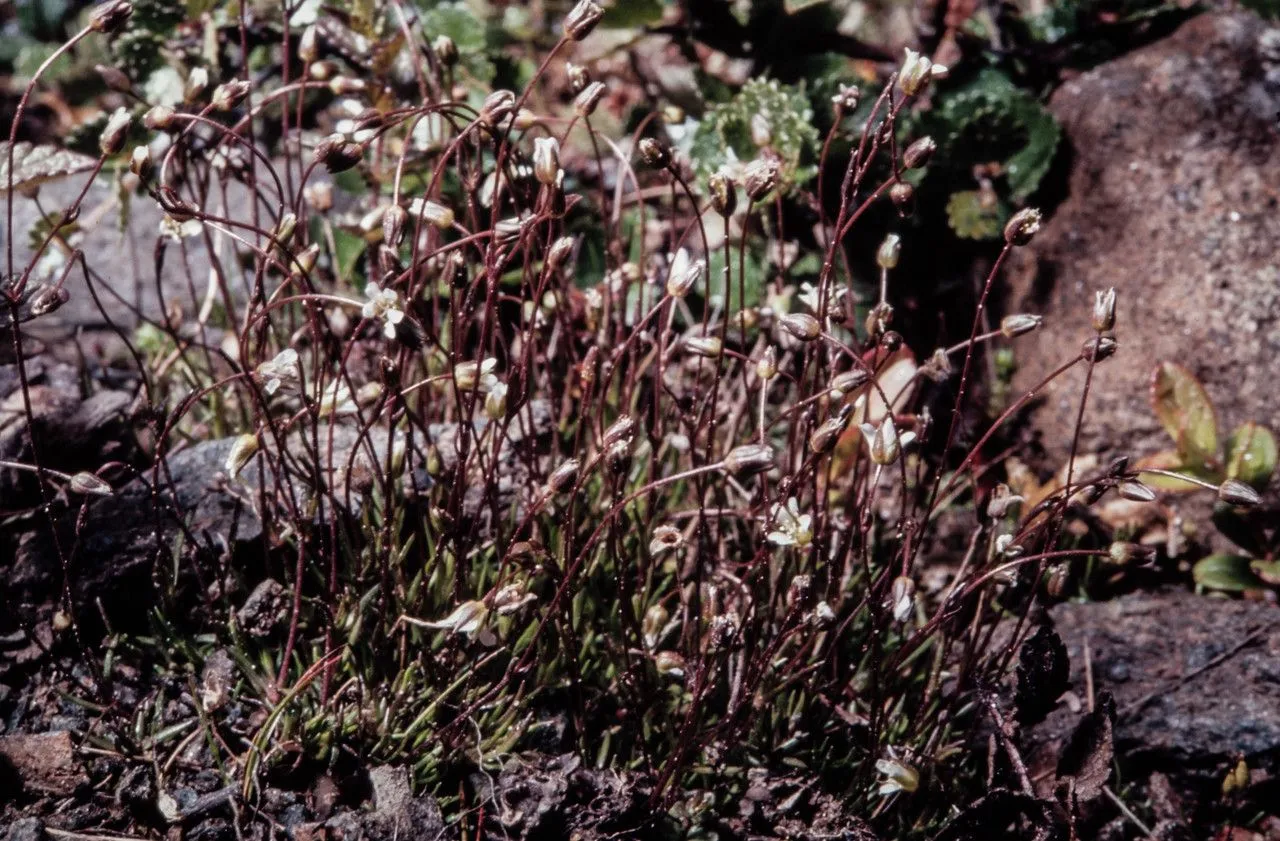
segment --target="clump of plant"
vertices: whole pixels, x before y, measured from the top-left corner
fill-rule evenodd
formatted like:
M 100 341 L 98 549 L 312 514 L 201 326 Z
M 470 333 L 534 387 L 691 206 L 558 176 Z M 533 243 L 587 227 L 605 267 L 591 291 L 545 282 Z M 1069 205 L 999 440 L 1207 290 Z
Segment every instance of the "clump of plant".
M 300 26 L 262 10 L 259 49 L 245 54 L 241 27 L 195 21 L 206 55 L 187 70 L 180 103 L 130 99 L 107 119 L 89 177 L 110 177 L 166 214 L 159 254 L 195 239 L 220 258 L 170 291 L 137 332 L 116 328 L 139 368 L 137 417 L 146 460 L 68 478 L 42 466 L 46 442 L 33 441 L 31 462 L 3 466 L 38 476 L 47 520 L 73 515 L 72 543 L 58 548 L 63 564 L 80 549 L 94 498 L 146 483 L 157 524 L 154 541 L 155 636 L 113 635 L 85 691 L 108 694 L 122 660 L 157 662 L 173 679 L 95 723 L 94 743 L 129 759 L 195 750 L 253 812 L 268 782 L 357 764 L 402 766 L 467 834 L 503 831 L 478 782 L 534 747 L 625 775 L 648 823 L 687 833 L 744 832 L 781 819 L 814 825 L 824 796 L 838 800 L 846 829 L 867 821 L 893 835 L 930 832 L 970 795 L 964 737 L 982 718 L 996 722 L 1011 767 L 1020 767 L 1004 701 L 994 694 L 1049 566 L 1106 554 L 1060 545 L 1073 499 L 1141 485 L 1126 464 L 1067 480 L 1033 507 L 981 490 L 983 447 L 1036 392 L 1021 396 L 968 448 L 956 444 L 974 412 L 978 354 L 1036 330 L 1040 318 L 1019 313 L 984 331 L 982 313 L 1005 258 L 1040 230 L 1040 213 L 1026 207 L 1009 216 L 967 340 L 916 355 L 895 329 L 895 277 L 903 242 L 892 234 L 877 248 L 878 288 L 858 302 L 844 244 L 868 209 L 909 199 L 908 173 L 928 168 L 938 146 L 929 136 L 898 143 L 903 112 L 946 71 L 914 52 L 890 75 L 851 129 L 861 92 L 841 90 L 817 165 L 841 171 L 836 214 L 827 214 L 797 156 L 810 140 L 801 126 L 747 124 L 756 153 L 737 173 L 707 172 L 653 137 L 607 137 L 596 126 L 620 77 L 568 63 L 604 14 L 591 0 L 577 2 L 544 45 L 533 37 L 519 89 L 484 87 L 487 69 L 433 22 L 390 0 Z M 170 471 L 182 448 L 217 454 L 213 488 L 239 501 L 260 526 L 254 565 L 232 535 L 196 534 Z M 79 202 L 56 217 L 28 265 L 12 267 L 6 293 L 19 372 L 35 267 L 51 248 L 67 255 L 49 288 L 100 298 L 112 280 L 65 239 Z M 926 576 L 924 558 L 941 511 L 964 504 L 974 512 L 969 549 L 949 576 Z M 798 287 L 786 273 L 803 241 L 786 226 L 785 201 L 820 207 L 813 282 Z M 1115 353 L 1114 297 L 1065 369 L 1099 364 Z M 1064 823 L 1071 806 L 1038 802 L 1024 773 L 1001 776 L 1034 821 Z M 126 30 L 132 5 L 113 0 L 71 42 Z M 733 145 L 746 115 L 728 110 L 707 119 Z M 77 635 L 84 616 L 65 591 L 65 630 Z M 771 791 L 768 807 L 742 812 L 762 784 Z M 1002 619 L 1017 628 L 1007 644 L 990 643 Z M 847 160 L 828 155 L 835 134 L 846 132 Z M 789 96 L 766 83 L 751 90 L 766 98 Z M 545 92 L 554 86 L 572 98 L 561 108 Z

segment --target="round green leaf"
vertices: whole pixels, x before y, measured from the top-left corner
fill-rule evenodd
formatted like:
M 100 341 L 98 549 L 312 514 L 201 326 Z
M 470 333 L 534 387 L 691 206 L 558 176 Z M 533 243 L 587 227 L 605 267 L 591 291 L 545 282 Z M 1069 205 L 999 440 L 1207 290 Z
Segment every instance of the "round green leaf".
M 1151 399 L 1154 411 L 1162 425 L 1174 440 L 1176 449 L 1184 465 L 1191 467 L 1212 467 L 1218 457 L 1217 423 L 1214 407 L 1203 387 L 1193 374 L 1183 366 L 1170 362 L 1164 362 L 1157 366 L 1152 376 Z
M 1252 559 L 1247 556 L 1223 553 L 1218 553 L 1209 556 L 1196 563 L 1193 569 L 1193 577 L 1197 585 L 1209 589 L 1230 592 L 1241 592 L 1246 590 L 1263 588 L 1263 583 L 1253 572 L 1250 566 Z
M 1226 476 L 1244 482 L 1261 491 L 1266 487 L 1275 471 L 1277 462 L 1277 441 L 1269 429 L 1253 422 L 1247 422 L 1238 427 L 1232 434 L 1227 445 Z

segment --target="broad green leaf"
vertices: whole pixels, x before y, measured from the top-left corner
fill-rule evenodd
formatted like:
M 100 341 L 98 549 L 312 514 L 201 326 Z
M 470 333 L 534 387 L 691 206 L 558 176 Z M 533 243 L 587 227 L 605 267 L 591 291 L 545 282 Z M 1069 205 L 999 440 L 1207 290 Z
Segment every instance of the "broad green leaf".
M 367 244 L 364 239 L 357 235 L 341 229 L 334 229 L 334 244 L 336 252 L 333 256 L 335 274 L 343 281 L 349 281 L 359 259 L 364 252 Z
M 1226 449 L 1226 476 L 1246 483 L 1260 491 L 1266 488 L 1275 471 L 1277 462 L 1277 441 L 1269 429 L 1253 422 L 1246 422 L 1238 427 L 1229 438 Z
M 1223 553 L 1218 553 L 1209 556 L 1196 563 L 1193 569 L 1193 578 L 1198 586 L 1208 589 L 1230 592 L 1241 592 L 1246 590 L 1262 588 L 1263 583 L 1251 570 L 1252 559 L 1247 556 Z
M 1217 421 L 1213 406 L 1203 387 L 1191 372 L 1177 363 L 1165 362 L 1158 365 L 1152 375 L 1151 402 L 1157 418 L 1172 438 L 1184 466 L 1216 468 L 1218 455 Z
M 1254 560 L 1250 565 L 1252 572 L 1265 583 L 1274 586 L 1280 585 L 1280 561 L 1272 561 Z
M 661 21 L 664 11 L 662 0 L 617 0 L 606 11 L 601 23 L 604 27 L 629 29 L 651 25 Z
M 1212 515 L 1213 523 L 1220 533 L 1246 552 L 1256 556 L 1265 553 L 1265 538 L 1257 525 L 1254 511 L 1246 511 L 1219 501 L 1214 504 Z

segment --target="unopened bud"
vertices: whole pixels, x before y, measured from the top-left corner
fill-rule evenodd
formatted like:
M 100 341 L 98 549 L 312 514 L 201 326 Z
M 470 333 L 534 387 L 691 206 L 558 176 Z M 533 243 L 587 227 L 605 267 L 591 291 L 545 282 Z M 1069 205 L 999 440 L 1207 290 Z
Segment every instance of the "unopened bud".
M 1081 349 L 1081 355 L 1086 361 L 1098 362 L 1106 359 L 1113 355 L 1118 348 L 1118 343 L 1114 337 L 1106 335 L 1102 335 L 1085 340 Z
M 779 321 L 780 326 L 791 335 L 802 341 L 813 341 L 821 335 L 821 326 L 817 319 L 805 313 L 791 313 L 782 317 Z
M 1218 497 L 1221 501 L 1234 506 L 1253 507 L 1261 504 L 1261 497 L 1257 491 L 1246 483 L 1232 479 L 1223 482 L 1218 488 Z
M 1127 480 L 1118 485 L 1117 492 L 1124 499 L 1136 502 L 1151 502 L 1156 500 L 1156 494 L 1154 490 L 1142 482 L 1135 480 Z
M 1018 246 L 1024 246 L 1030 243 L 1041 227 L 1042 221 L 1042 213 L 1036 208 L 1024 208 L 1013 215 L 1004 228 L 1004 238 L 1009 245 Z
M 360 144 L 347 140 L 339 135 L 334 135 L 320 142 L 315 149 L 315 158 L 323 164 L 330 173 L 335 174 L 349 170 L 358 165 L 363 158 L 363 148 Z
M 914 580 L 906 576 L 899 576 L 894 579 L 891 588 L 890 599 L 892 607 L 893 618 L 898 622 L 902 622 L 909 618 L 914 607 L 914 599 L 916 586 Z
M 656 169 L 667 169 L 671 164 L 672 158 L 668 148 L 653 138 L 643 138 L 639 143 L 640 158 L 649 166 Z
M 149 146 L 145 145 L 139 145 L 134 148 L 130 160 L 130 171 L 144 181 L 148 179 L 151 173 L 153 164 Z
M 498 421 L 506 416 L 508 387 L 505 383 L 500 382 L 493 384 L 485 395 L 484 408 L 486 416 L 493 421 Z
M 1041 316 L 1030 314 L 1013 314 L 1004 317 L 1001 321 L 1000 328 L 1001 333 L 1007 338 L 1014 338 L 1036 330 L 1041 324 L 1043 320 Z
M 286 212 L 275 227 L 272 233 L 273 239 L 278 243 L 285 246 L 292 238 L 296 231 L 298 220 L 297 215 L 291 212 Z
M 777 163 L 770 159 L 757 159 L 747 165 L 743 174 L 743 182 L 748 195 L 753 202 L 757 202 L 765 198 L 771 191 L 775 189 L 779 181 L 779 168 Z
M 109 34 L 119 31 L 128 22 L 134 11 L 133 4 L 127 0 L 110 0 L 95 7 L 90 14 L 89 27 L 94 31 Z
M 590 117 L 595 111 L 607 91 L 605 84 L 599 81 L 588 84 L 575 98 L 574 107 L 575 113 L 582 118 Z
M 94 68 L 108 89 L 121 93 L 132 93 L 132 84 L 128 76 L 121 70 L 115 67 L 99 64 Z
M 922 168 L 928 164 L 937 149 L 937 145 L 932 137 L 926 136 L 918 139 L 909 145 L 903 154 L 903 164 L 905 168 L 910 169 Z
M 722 340 L 718 337 L 712 336 L 689 336 L 684 338 L 682 345 L 686 352 L 696 356 L 713 359 L 717 358 L 722 354 L 723 348 Z
M 1111 563 L 1118 566 L 1125 566 L 1136 562 L 1141 563 L 1149 560 L 1155 556 L 1157 548 L 1136 543 L 1123 541 L 1115 541 L 1109 547 L 1107 560 Z
M 870 379 L 870 375 L 865 369 L 857 368 L 837 374 L 831 380 L 828 387 L 834 396 L 841 397 L 865 384 Z
M 666 292 L 674 298 L 684 298 L 701 279 L 706 269 L 706 263 L 702 260 L 691 262 L 685 267 L 672 272 L 668 277 L 666 285 Z
M 675 678 L 680 678 L 684 676 L 686 667 L 685 659 L 678 653 L 673 651 L 660 651 L 654 657 L 654 664 L 659 675 Z
M 573 485 L 579 472 L 580 462 L 576 459 L 569 459 L 554 470 L 548 478 L 547 487 L 554 493 L 562 492 Z
M 559 143 L 554 137 L 539 137 L 534 140 L 534 151 L 533 160 L 535 177 L 540 184 L 547 185 L 555 185 L 560 172 Z
M 726 218 L 731 217 L 736 208 L 737 197 L 736 188 L 731 180 L 725 173 L 718 172 L 711 175 L 708 180 L 708 184 L 713 206 L 717 213 Z
M 592 0 L 581 0 L 565 18 L 564 25 L 565 34 L 576 42 L 584 39 L 591 33 L 601 20 L 604 14 L 603 8 Z
M 834 448 L 840 436 L 847 424 L 847 420 L 839 417 L 829 419 L 819 426 L 811 435 L 809 441 L 809 448 L 812 453 L 820 455 L 828 452 Z
M 432 41 L 432 48 L 438 60 L 446 67 L 453 67 L 459 62 L 460 54 L 456 42 L 448 35 L 441 34 Z
M 246 433 L 237 437 L 228 454 L 224 467 L 229 477 L 234 479 L 248 462 L 257 452 L 259 448 L 259 440 L 256 434 Z
M 635 421 L 628 415 L 622 415 L 612 424 L 605 431 L 602 438 L 602 446 L 607 448 L 619 442 L 631 440 L 635 429 Z
M 730 451 L 723 461 L 724 468 L 731 473 L 746 475 L 762 472 L 769 469 L 773 466 L 774 454 L 772 448 L 763 444 L 750 444 L 737 447 Z
M 1113 287 L 1103 291 L 1095 292 L 1095 301 L 1092 314 L 1091 325 L 1096 332 L 1106 332 L 1115 328 L 1116 291 Z
M 480 109 L 480 116 L 481 120 L 491 126 L 497 125 L 514 111 L 516 100 L 515 94 L 511 90 L 500 89 L 489 94 L 484 100 Z
M 898 265 L 901 249 L 901 243 L 899 235 L 890 232 L 884 239 L 877 251 L 876 258 L 879 267 L 886 270 L 894 269 Z
M 215 90 L 211 99 L 212 106 L 215 110 L 224 111 L 229 111 L 236 107 L 248 94 L 250 90 L 250 83 L 244 80 L 233 80 L 219 85 Z
M 555 241 L 548 251 L 546 259 L 547 269 L 552 272 L 556 272 L 564 266 L 574 250 L 576 242 L 572 236 L 562 236 Z
M 398 248 L 403 241 L 408 214 L 406 210 L 399 205 L 390 205 L 384 214 L 382 220 L 383 240 L 385 245 L 391 248 Z
M 131 122 L 131 117 L 125 107 L 117 108 L 110 118 L 100 137 L 99 146 L 104 156 L 111 156 L 120 152 L 124 145 Z
M 109 496 L 114 492 L 109 484 L 91 472 L 80 472 L 72 475 L 68 483 L 68 487 L 72 492 L 83 495 Z
M 910 183 L 900 181 L 890 186 L 889 197 L 902 217 L 910 216 L 914 211 L 915 189 Z
M 184 101 L 190 103 L 199 99 L 208 87 L 209 81 L 208 71 L 202 67 L 197 67 L 191 70 L 184 85 Z
M 453 226 L 455 219 L 454 211 L 450 208 L 433 200 L 416 199 L 410 203 L 409 212 L 416 216 L 420 216 L 424 221 L 441 230 L 447 230 Z
M 767 382 L 777 375 L 777 363 L 776 352 L 773 346 L 767 346 L 763 352 L 760 358 L 756 363 L 756 372 L 760 379 Z
M 299 59 L 308 65 L 316 61 L 319 56 L 318 43 L 318 31 L 315 24 L 311 24 L 304 29 L 299 39 L 297 51 Z
M 166 131 L 174 125 L 175 110 L 169 106 L 157 105 L 148 110 L 143 117 L 143 125 L 150 130 L 157 131 Z
M 290 267 L 290 276 L 295 277 L 304 277 L 309 275 L 315 267 L 319 257 L 320 249 L 318 243 L 312 243 L 295 257 Z

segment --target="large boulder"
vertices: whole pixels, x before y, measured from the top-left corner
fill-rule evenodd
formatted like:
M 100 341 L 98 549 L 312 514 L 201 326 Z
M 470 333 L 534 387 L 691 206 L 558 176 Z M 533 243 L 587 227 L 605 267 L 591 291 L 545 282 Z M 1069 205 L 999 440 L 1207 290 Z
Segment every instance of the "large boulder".
M 1093 291 L 1113 286 L 1118 290 L 1118 354 L 1095 369 L 1080 451 L 1147 454 L 1171 445 L 1149 406 L 1150 374 L 1161 360 L 1179 361 L 1200 378 L 1218 408 L 1223 431 L 1251 419 L 1280 430 L 1280 391 L 1272 386 L 1280 357 L 1280 132 L 1280 31 L 1248 13 L 1214 14 L 1193 18 L 1171 36 L 1068 81 L 1054 95 L 1049 106 L 1063 125 L 1072 152 L 1068 194 L 1027 253 L 1031 257 L 1010 273 L 1009 311 L 1044 312 L 1048 319 L 1035 341 L 1017 346 L 1021 367 L 1014 385 L 1026 390 L 1076 353 L 1089 336 Z M 1053 467 L 1066 460 L 1086 371 L 1082 365 L 1050 385 L 1035 419 Z

